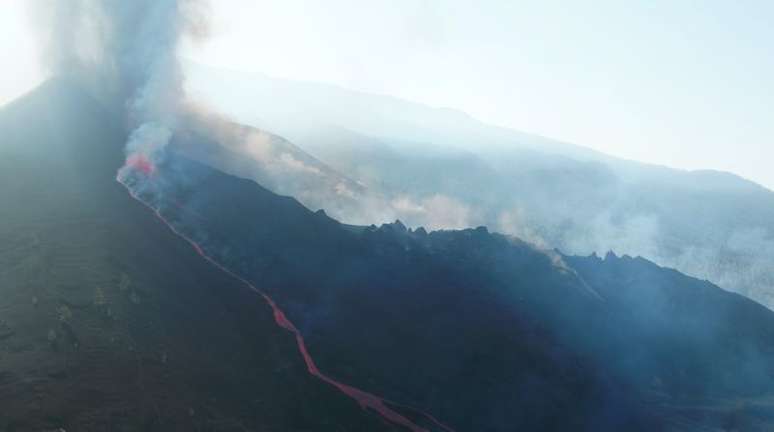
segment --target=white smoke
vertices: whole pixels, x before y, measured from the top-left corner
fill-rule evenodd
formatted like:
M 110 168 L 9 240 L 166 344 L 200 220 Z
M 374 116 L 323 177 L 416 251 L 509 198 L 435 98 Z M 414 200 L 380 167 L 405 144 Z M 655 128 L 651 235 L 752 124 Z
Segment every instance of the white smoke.
M 33 16 L 37 21 L 44 47 L 43 59 L 53 74 L 76 82 L 121 116 L 129 136 L 127 147 L 128 157 L 139 152 L 152 162 L 160 157 L 176 127 L 183 100 L 183 76 L 178 61 L 177 52 L 183 36 L 204 37 L 207 29 L 204 10 L 206 3 L 199 0 L 37 0 L 31 3 Z

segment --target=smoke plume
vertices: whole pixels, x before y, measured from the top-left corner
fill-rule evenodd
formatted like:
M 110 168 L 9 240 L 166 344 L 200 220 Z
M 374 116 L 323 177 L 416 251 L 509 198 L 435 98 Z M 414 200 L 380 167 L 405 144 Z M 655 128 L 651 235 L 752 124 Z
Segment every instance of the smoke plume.
M 120 115 L 129 137 L 126 149 L 128 163 L 137 165 L 144 172 L 150 171 L 175 130 L 180 115 L 183 99 L 183 77 L 176 53 L 183 37 L 201 38 L 206 35 L 205 2 L 198 0 L 89 0 L 54 1 L 38 0 L 32 7 L 33 19 L 38 20 L 38 28 L 46 29 L 41 33 L 44 60 L 53 75 L 66 78 L 89 90 L 95 97 Z

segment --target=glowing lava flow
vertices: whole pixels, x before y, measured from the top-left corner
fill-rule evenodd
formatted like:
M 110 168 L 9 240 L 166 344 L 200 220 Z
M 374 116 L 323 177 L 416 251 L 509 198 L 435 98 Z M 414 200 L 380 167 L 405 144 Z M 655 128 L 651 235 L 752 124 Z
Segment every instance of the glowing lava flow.
M 151 175 L 155 173 L 155 166 L 144 154 L 140 153 L 134 153 L 127 157 L 126 162 L 126 166 L 134 169 L 146 175 L 146 176 Z
M 295 337 L 299 351 L 305 362 L 308 372 L 313 376 L 333 386 L 357 402 L 364 409 L 371 409 L 392 423 L 405 427 L 413 432 L 428 432 L 428 430 L 418 425 L 388 406 L 389 402 L 385 399 L 335 380 L 321 372 L 308 351 L 303 337 L 300 332 L 279 307 L 272 298 L 245 279 L 230 270 L 205 253 L 202 247 L 197 243 L 183 234 L 164 218 L 159 211 L 144 201 L 134 193 L 130 186 L 123 182 L 119 176 L 115 179 L 125 187 L 132 198 L 149 208 L 173 233 L 190 244 L 197 253 L 212 265 L 244 284 L 264 299 L 272 309 L 274 318 L 277 325 L 291 332 Z M 127 167 L 133 168 L 147 176 L 155 172 L 155 167 L 146 157 L 138 156 L 132 164 L 132 155 L 127 160 Z M 440 422 L 429 414 L 419 412 L 426 418 L 439 427 L 449 432 L 455 432 L 452 428 Z

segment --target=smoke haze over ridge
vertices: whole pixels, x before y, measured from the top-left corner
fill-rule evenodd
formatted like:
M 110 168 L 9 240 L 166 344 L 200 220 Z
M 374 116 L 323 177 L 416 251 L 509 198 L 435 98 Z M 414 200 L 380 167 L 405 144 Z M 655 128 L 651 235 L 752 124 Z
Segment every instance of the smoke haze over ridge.
M 182 72 L 177 57 L 181 40 L 187 37 L 199 39 L 207 36 L 206 1 L 174 0 L 121 2 L 116 0 L 78 0 L 70 2 L 39 1 L 34 3 L 33 13 L 45 47 L 43 57 L 53 74 L 76 80 L 120 114 L 130 138 L 127 144 L 128 161 L 146 170 L 163 157 L 163 151 L 177 130 L 186 111 Z M 604 252 L 609 249 L 650 258 L 728 287 L 732 286 L 762 301 L 770 285 L 766 270 L 772 242 L 770 231 L 759 224 L 746 227 L 729 235 L 707 248 L 696 248 L 669 254 L 670 259 L 662 259 L 662 248 L 655 240 L 667 224 L 650 212 L 637 213 L 628 220 L 609 212 L 586 214 L 578 212 L 578 206 L 551 207 L 545 212 L 553 216 L 547 221 L 535 204 L 515 206 L 493 215 L 483 215 L 480 203 L 437 191 L 418 195 L 410 188 L 390 199 L 370 198 L 358 193 L 353 183 L 334 182 L 330 196 L 343 196 L 342 201 L 361 201 L 359 218 L 341 217 L 349 213 L 332 211 L 331 215 L 344 221 L 361 224 L 376 223 L 399 218 L 410 225 L 423 225 L 433 229 L 460 228 L 482 224 L 548 247 L 560 247 L 572 253 Z M 315 201 L 332 202 L 316 188 L 308 190 L 286 186 L 288 179 L 307 176 L 317 185 L 326 172 L 268 142 L 261 141 L 259 147 L 243 136 L 227 134 L 232 141 L 245 141 L 248 150 L 259 151 L 264 168 L 278 172 L 276 185 L 267 185 L 277 192 L 291 195 L 313 208 L 326 208 Z M 716 270 L 719 251 L 730 251 L 735 256 L 762 256 L 750 266 L 733 263 L 733 274 L 744 276 L 729 278 Z M 573 232 L 560 235 L 554 233 L 569 219 L 584 227 L 585 237 Z M 203 132 L 217 135 L 213 121 L 200 116 L 194 121 L 207 124 Z M 530 212 L 538 214 L 543 224 L 528 223 Z M 750 283 L 748 279 L 764 280 L 762 287 Z M 535 229 L 536 225 L 550 231 L 548 235 Z M 275 108 L 278 101 L 264 100 Z M 310 153 L 317 157 L 322 156 L 311 149 Z M 257 101 L 244 98 L 253 105 Z M 609 195 L 618 196 L 614 189 Z

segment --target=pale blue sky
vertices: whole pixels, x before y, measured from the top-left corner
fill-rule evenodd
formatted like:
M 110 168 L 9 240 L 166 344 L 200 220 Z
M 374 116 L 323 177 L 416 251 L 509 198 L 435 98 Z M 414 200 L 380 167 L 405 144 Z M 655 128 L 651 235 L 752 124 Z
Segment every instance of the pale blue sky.
M 213 36 L 203 46 L 186 49 L 185 55 L 215 66 L 266 73 L 273 76 L 333 83 L 356 89 L 387 94 L 433 105 L 457 108 L 492 123 L 568 141 L 622 157 L 687 169 L 708 168 L 732 171 L 774 189 L 774 0 L 704 1 L 673 0 L 629 1 L 596 0 L 592 2 L 547 0 L 539 1 L 367 0 L 220 0 L 212 2 Z M 13 12 L 23 0 L 1 0 L 0 43 L 6 69 L 30 69 L 24 74 L 6 70 L 0 89 L 0 102 L 15 90 L 36 75 L 21 53 L 28 45 L 9 41 L 9 37 L 28 39 Z

